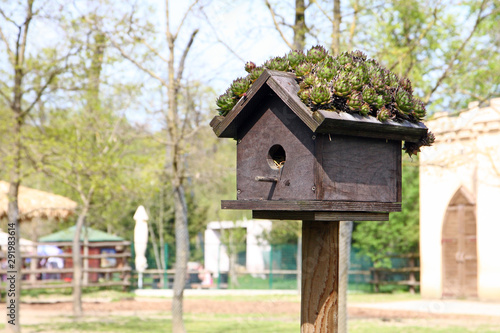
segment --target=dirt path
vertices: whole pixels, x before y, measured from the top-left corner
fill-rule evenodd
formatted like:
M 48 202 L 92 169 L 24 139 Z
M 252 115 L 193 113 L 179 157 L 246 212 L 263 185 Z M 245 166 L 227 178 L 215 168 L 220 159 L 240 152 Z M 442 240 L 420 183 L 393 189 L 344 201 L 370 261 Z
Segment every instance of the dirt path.
M 185 312 L 192 314 L 233 314 L 237 315 L 250 314 L 260 314 L 264 316 L 272 316 L 281 315 L 300 316 L 300 306 L 299 302 L 281 301 L 237 301 L 197 299 L 186 299 L 184 305 Z M 165 299 L 138 299 L 136 300 L 123 300 L 111 302 L 87 302 L 83 304 L 84 311 L 87 315 L 94 316 L 125 315 L 157 315 L 161 313 L 170 314 L 171 306 L 171 300 Z M 500 324 L 500 317 L 493 317 L 473 315 L 467 315 L 427 313 L 410 311 L 402 311 L 379 309 L 361 308 L 351 304 L 348 308 L 349 319 L 372 319 L 391 320 L 414 319 L 438 319 L 454 321 L 471 321 L 479 323 Z M 22 321 L 27 324 L 34 324 L 49 321 L 51 317 L 70 317 L 72 313 L 72 305 L 69 301 L 51 304 L 22 304 L 22 311 L 21 315 Z

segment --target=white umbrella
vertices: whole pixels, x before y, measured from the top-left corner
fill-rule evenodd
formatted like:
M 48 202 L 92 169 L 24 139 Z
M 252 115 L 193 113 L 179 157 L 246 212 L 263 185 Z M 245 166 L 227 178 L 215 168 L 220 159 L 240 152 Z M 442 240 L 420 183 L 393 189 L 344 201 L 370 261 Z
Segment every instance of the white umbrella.
M 139 273 L 138 282 L 138 286 L 140 290 L 142 287 L 142 274 L 147 267 L 147 261 L 145 255 L 147 246 L 148 238 L 148 223 L 147 225 L 148 216 L 146 212 L 144 206 L 139 206 L 134 215 L 133 218 L 136 222 L 134 230 L 134 239 L 135 259 L 135 263 L 136 269 Z

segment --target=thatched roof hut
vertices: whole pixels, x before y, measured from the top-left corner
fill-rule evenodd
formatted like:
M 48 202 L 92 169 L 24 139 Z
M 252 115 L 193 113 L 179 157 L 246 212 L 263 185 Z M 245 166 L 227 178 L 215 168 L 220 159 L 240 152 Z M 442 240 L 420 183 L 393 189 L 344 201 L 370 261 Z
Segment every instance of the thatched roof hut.
M 19 204 L 20 220 L 22 221 L 31 220 L 35 218 L 65 219 L 74 213 L 77 203 L 65 197 L 42 191 L 21 186 L 19 188 Z M 0 181 L 0 218 L 7 217 L 8 209 L 8 199 L 9 183 L 4 181 Z

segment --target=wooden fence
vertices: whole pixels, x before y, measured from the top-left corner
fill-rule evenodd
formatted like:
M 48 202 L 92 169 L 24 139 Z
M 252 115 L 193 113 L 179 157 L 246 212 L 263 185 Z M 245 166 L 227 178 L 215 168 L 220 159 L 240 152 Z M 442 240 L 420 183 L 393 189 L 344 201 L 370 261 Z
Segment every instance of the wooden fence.
M 420 258 L 418 253 L 411 254 L 394 256 L 392 257 L 397 258 L 404 258 L 408 259 L 408 267 L 392 268 L 384 268 L 382 267 L 378 268 L 372 267 L 369 271 L 372 277 L 370 283 L 374 286 L 375 292 L 379 292 L 379 287 L 382 285 L 404 285 L 409 286 L 410 293 L 415 294 L 415 286 L 420 286 L 420 282 L 415 278 L 420 271 L 420 267 L 415 265 L 416 259 Z M 402 280 L 394 280 L 390 278 L 396 274 L 403 274 L 409 278 Z
M 83 274 L 82 285 L 84 287 L 122 286 L 125 290 L 130 284 L 131 267 L 128 265 L 131 257 L 131 253 L 125 250 L 130 246 L 130 242 L 124 241 L 119 242 L 90 242 L 82 245 L 82 260 L 83 264 L 82 271 Z M 30 289 L 58 288 L 72 288 L 72 282 L 73 268 L 72 261 L 72 253 L 63 252 L 59 254 L 43 255 L 22 253 L 23 267 L 21 271 L 22 277 L 22 285 L 21 289 L 25 290 Z M 41 267 L 39 265 L 50 258 L 60 258 L 64 260 L 64 268 Z M 54 245 L 60 248 L 72 248 L 72 242 L 56 242 L 52 243 L 34 243 L 34 250 L 39 245 Z M 88 265 L 91 260 L 93 265 L 102 265 L 103 260 L 111 260 L 116 262 L 115 267 L 92 267 Z M 101 248 L 108 248 L 117 249 L 116 253 L 87 254 Z M 4 285 L 7 269 L 3 264 L 0 268 L 1 285 Z M 3 263 L 6 257 L 6 252 L 0 252 L 0 259 Z

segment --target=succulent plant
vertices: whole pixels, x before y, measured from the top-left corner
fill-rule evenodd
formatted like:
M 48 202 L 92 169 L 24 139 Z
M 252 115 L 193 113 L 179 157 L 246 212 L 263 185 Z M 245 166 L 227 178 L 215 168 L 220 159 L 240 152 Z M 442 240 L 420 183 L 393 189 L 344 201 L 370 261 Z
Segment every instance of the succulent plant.
M 316 74 L 319 78 L 327 81 L 331 81 L 335 75 L 335 68 L 323 63 L 321 67 L 317 69 Z
M 370 112 L 371 110 L 369 104 L 365 102 L 361 107 L 359 111 L 360 114 L 364 116 L 367 116 Z
M 383 107 L 386 103 L 386 98 L 382 95 L 378 94 L 375 99 L 374 103 L 372 105 L 377 109 L 379 109 Z
M 399 85 L 410 94 L 414 93 L 413 92 L 412 85 L 411 86 L 411 81 L 407 78 L 403 78 L 402 80 L 401 78 Z
M 262 67 L 256 67 L 255 69 L 251 71 L 249 75 L 247 76 L 253 84 L 254 81 L 255 82 L 264 71 L 264 68 Z
M 389 110 L 384 106 L 382 108 L 377 111 L 377 119 L 380 121 L 384 121 L 388 120 L 391 116 L 391 114 Z
M 364 62 L 367 58 L 367 56 L 362 52 L 358 50 L 352 52 L 352 57 L 357 60 L 360 61 Z
M 312 62 L 310 63 L 316 64 L 323 60 L 327 55 L 328 53 L 324 48 L 323 46 L 319 45 L 312 47 L 307 53 L 307 61 Z
M 320 105 L 327 104 L 330 100 L 331 95 L 330 90 L 326 82 L 327 81 L 317 81 L 311 89 L 310 92 L 310 98 L 312 103 L 316 105 Z
M 250 73 L 256 68 L 256 64 L 250 61 L 245 64 L 245 70 L 249 73 Z
M 371 85 L 372 85 L 374 89 L 378 92 L 385 92 L 387 87 L 386 88 L 385 80 L 385 76 L 383 72 L 379 71 L 378 71 L 372 76 L 370 76 Z
M 288 53 L 287 58 L 291 68 L 294 69 L 301 63 L 305 61 L 306 57 L 303 51 L 301 50 L 293 50 Z
M 394 73 L 389 71 L 390 70 L 385 70 L 385 76 L 386 86 L 388 86 L 390 88 L 394 88 L 394 89 L 398 88 L 399 84 L 399 80 L 398 76 Z
M 352 91 L 352 87 L 345 72 L 343 72 L 338 75 L 335 78 L 332 83 L 332 86 L 334 94 L 338 96 L 344 97 L 348 96 L 351 92 Z
M 319 108 L 339 112 L 357 112 L 363 116 L 374 115 L 382 122 L 392 118 L 396 121 L 408 121 L 416 123 L 422 120 L 425 116 L 426 112 L 424 103 L 414 96 L 411 81 L 407 78 L 400 78 L 394 73 L 386 69 L 373 59 L 369 59 L 361 51 L 345 52 L 333 57 L 321 46 L 315 46 L 306 52 L 299 50 L 291 51 L 283 57 L 273 57 L 260 66 L 252 62 L 246 62 L 245 69 L 249 74 L 244 78 L 240 78 L 234 81 L 228 90 L 218 98 L 216 102 L 219 113 L 224 116 L 235 106 L 239 98 L 243 96 L 266 68 L 273 70 L 290 72 L 295 74 L 299 87 L 298 96 L 313 112 Z M 434 140 L 434 134 L 430 133 L 418 142 L 410 142 L 405 144 L 405 151 L 410 155 L 415 154 L 419 151 L 421 146 L 430 145 Z
M 251 83 L 250 79 L 246 78 L 239 78 L 235 80 L 234 80 L 230 88 L 230 89 L 234 96 L 241 97 L 246 93 L 249 88 Z
M 357 69 L 353 71 L 349 77 L 349 81 L 353 90 L 362 90 L 362 88 L 364 84 L 364 74 L 361 69 Z
M 218 108 L 219 115 L 224 116 L 236 105 L 237 101 L 230 90 L 229 89 L 222 95 L 220 95 L 216 101 L 216 106 L 217 104 Z
M 286 57 L 276 57 L 267 61 L 264 66 L 271 70 L 283 71 L 287 71 L 289 67 L 288 61 Z
M 395 105 L 398 110 L 405 114 L 410 114 L 414 106 L 414 103 L 412 98 L 408 92 L 406 90 L 402 89 L 398 89 L 394 95 Z
M 426 114 L 426 110 L 425 105 L 422 101 L 414 99 L 413 101 L 414 105 L 413 113 L 412 114 L 415 118 L 415 119 L 419 121 L 423 119 L 424 118 Z
M 296 76 L 299 78 L 303 77 L 307 74 L 311 72 L 312 68 L 313 67 L 311 63 L 307 62 L 302 62 L 296 67 L 295 72 Z
M 346 105 L 347 103 L 347 105 L 351 111 L 359 111 L 364 103 L 361 92 L 356 92 L 352 94 L 351 94 L 348 99 Z
M 342 52 L 337 58 L 337 62 L 338 61 L 340 65 L 344 66 L 349 63 L 352 63 L 353 61 L 353 59 L 350 53 L 346 52 Z
M 364 101 L 371 105 L 376 105 L 376 99 L 378 95 L 377 94 L 374 88 L 371 87 L 367 85 L 363 86 L 362 95 Z
M 307 74 L 303 77 L 303 81 L 300 83 L 307 87 L 309 87 L 315 84 L 316 80 L 315 76 L 310 73 L 308 74 Z
M 302 100 L 303 103 L 307 104 L 310 97 L 311 90 L 307 88 L 303 89 L 300 89 L 298 93 L 298 97 Z

